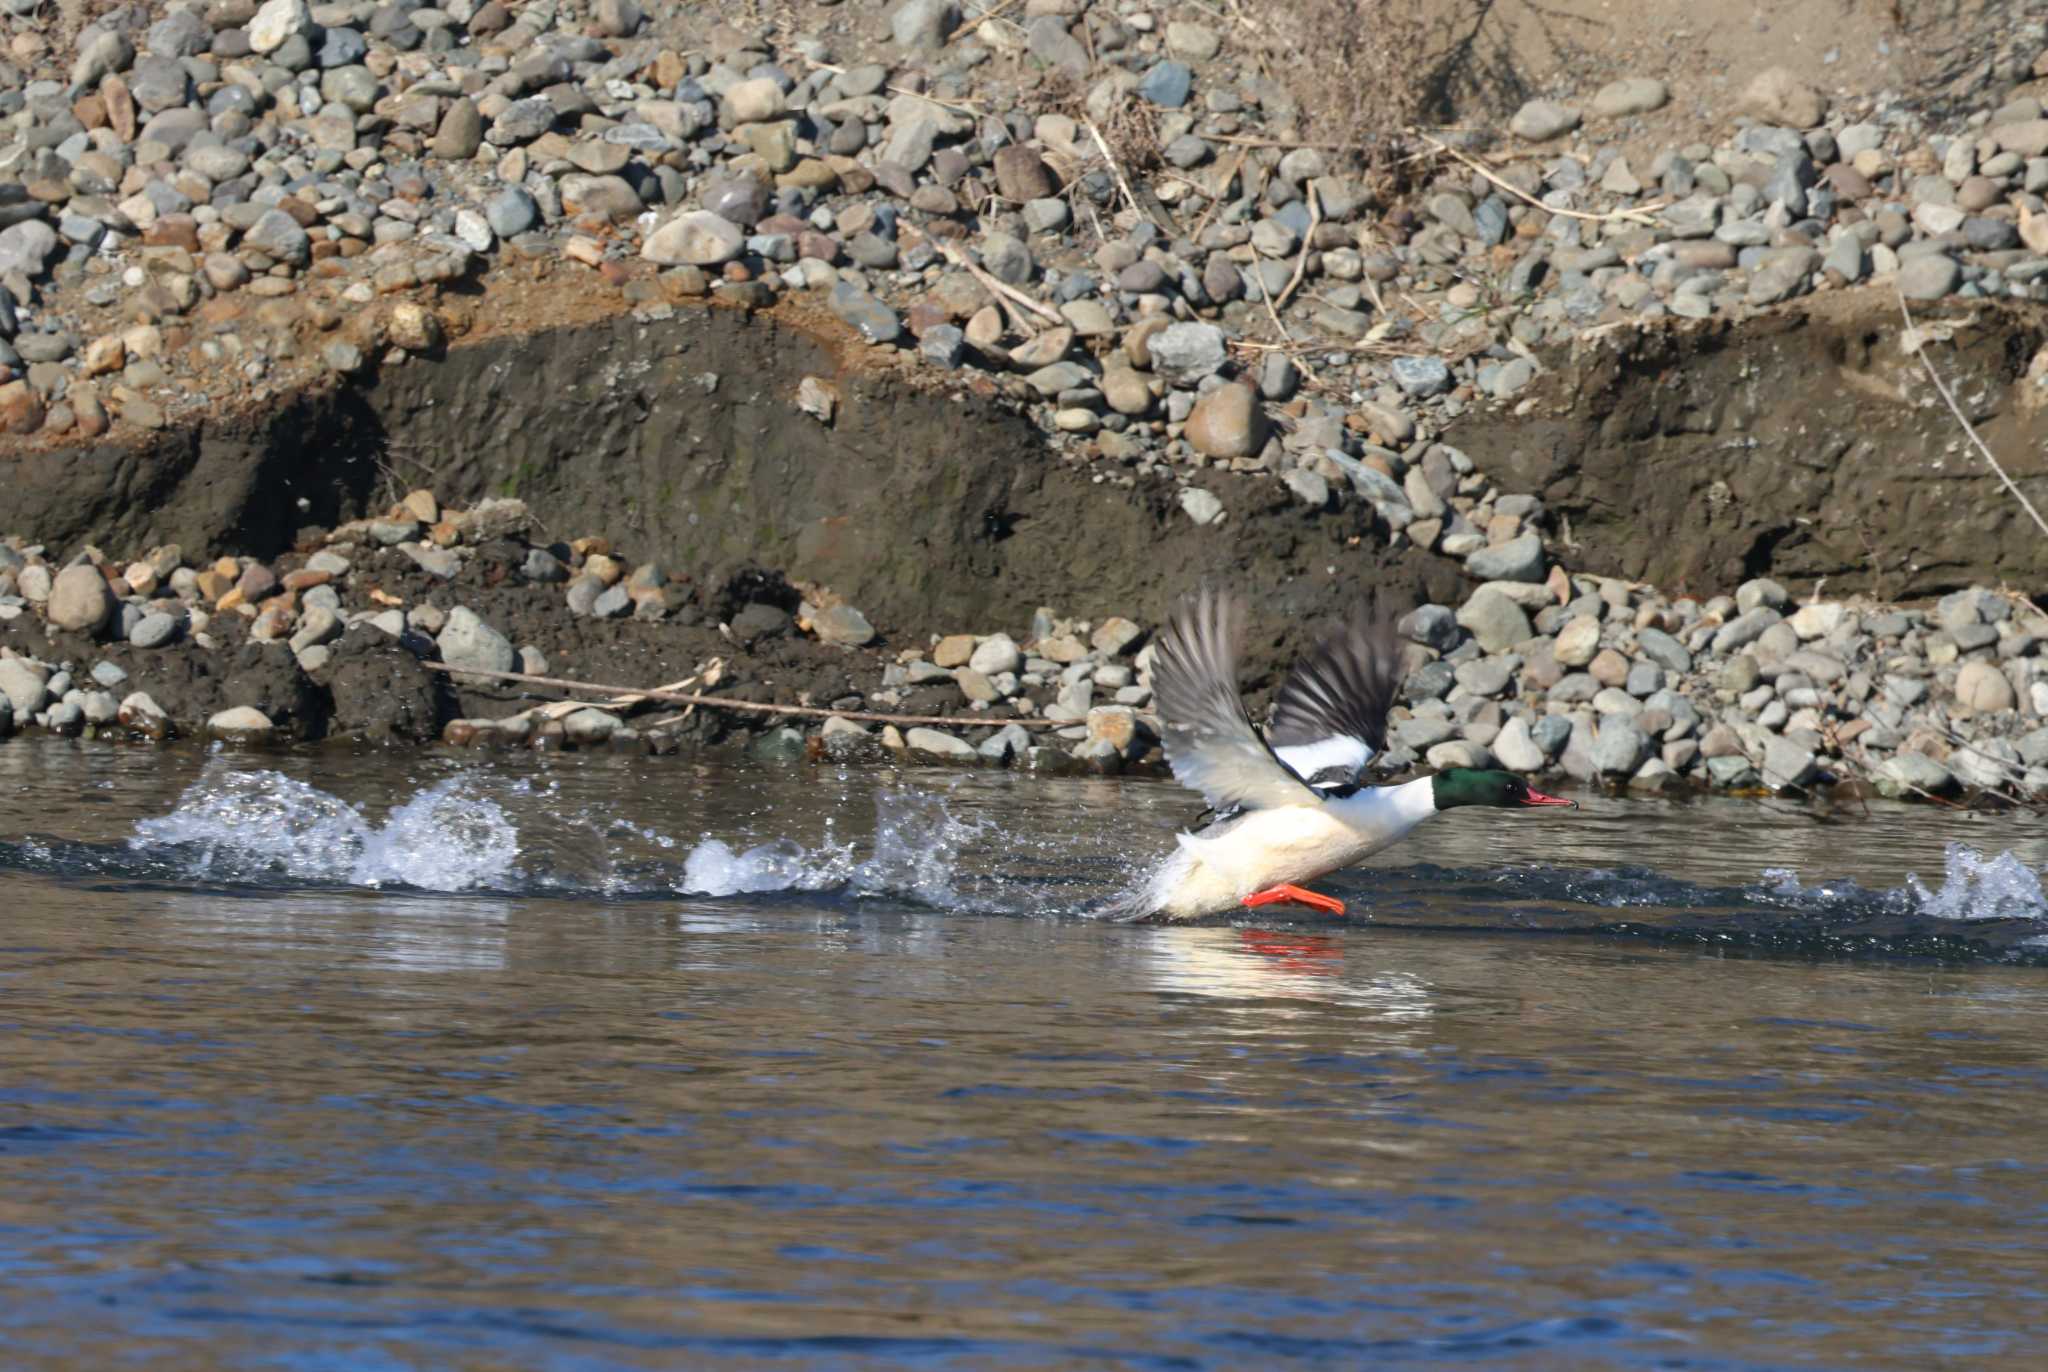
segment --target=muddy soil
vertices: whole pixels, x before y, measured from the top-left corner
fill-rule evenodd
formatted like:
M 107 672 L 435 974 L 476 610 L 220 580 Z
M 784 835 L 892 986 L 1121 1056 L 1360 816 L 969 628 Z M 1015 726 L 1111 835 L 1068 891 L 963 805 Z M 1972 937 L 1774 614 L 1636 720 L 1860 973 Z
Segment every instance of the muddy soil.
M 1972 584 L 2007 584 L 2036 594 L 2048 586 L 2048 558 L 2041 533 L 1972 447 L 1915 358 L 1903 351 L 1896 300 L 1883 291 L 1845 292 L 1740 324 L 1710 323 L 1622 334 L 1555 362 L 1528 414 L 1475 413 L 1446 436 L 1507 489 L 1537 493 L 1569 526 L 1573 566 L 1651 583 L 1671 594 L 1717 595 L 1752 577 L 1770 575 L 1802 593 L 1824 577 L 1832 594 L 1865 589 L 1889 600 L 1934 595 Z M 2035 307 L 1984 306 L 1920 319 L 1929 333 L 1953 333 L 1929 355 L 2009 474 L 2040 503 L 2048 479 L 2048 394 L 2026 370 L 2048 336 L 2048 314 Z
M 126 442 L 21 456 L 13 465 L 7 525 L 66 553 L 89 540 L 118 555 L 173 541 L 193 554 L 242 554 L 294 566 L 334 524 L 381 511 L 408 488 L 425 485 L 455 509 L 489 496 L 518 496 L 535 512 L 535 545 L 599 535 L 631 562 L 658 561 L 676 586 L 677 609 L 664 621 L 572 619 L 559 587 L 524 586 L 513 572 L 524 546 L 477 558 L 454 584 L 434 580 L 393 549 L 357 564 L 410 606 L 467 604 L 515 642 L 539 645 L 558 675 L 647 686 L 679 679 L 715 654 L 733 664 L 721 692 L 786 703 L 833 703 L 875 688 L 881 658 L 946 631 L 1026 633 L 1039 606 L 1076 618 L 1159 622 L 1174 597 L 1205 576 L 1241 586 L 1276 613 L 1247 647 L 1249 686 L 1268 690 L 1317 625 L 1366 590 L 1406 603 L 1457 598 L 1457 564 L 1411 548 L 1390 550 L 1368 507 L 1310 511 L 1273 480 L 1200 473 L 1229 511 L 1218 526 L 1194 526 L 1166 487 L 1130 490 L 1048 456 L 1044 438 L 986 381 L 933 389 L 809 318 L 692 308 L 660 320 L 626 316 L 524 336 L 498 335 L 384 372 L 372 382 L 310 391 L 265 417 L 232 415 Z M 0 642 L 46 657 L 120 664 L 178 720 L 199 720 L 228 705 L 257 704 L 295 736 L 431 737 L 449 718 L 507 715 L 531 700 L 514 691 L 458 690 L 370 628 L 355 628 L 316 679 L 295 671 L 284 651 L 242 643 L 240 622 L 219 616 L 220 649 L 143 650 L 46 637 L 29 616 L 0 629 Z M 883 638 L 859 656 L 803 639 L 736 645 L 717 630 L 753 596 L 794 609 L 796 591 L 734 590 L 783 580 L 823 588 L 863 609 Z M 803 378 L 823 378 L 838 397 L 830 425 L 796 407 Z M 244 656 L 267 653 L 284 663 L 243 696 Z

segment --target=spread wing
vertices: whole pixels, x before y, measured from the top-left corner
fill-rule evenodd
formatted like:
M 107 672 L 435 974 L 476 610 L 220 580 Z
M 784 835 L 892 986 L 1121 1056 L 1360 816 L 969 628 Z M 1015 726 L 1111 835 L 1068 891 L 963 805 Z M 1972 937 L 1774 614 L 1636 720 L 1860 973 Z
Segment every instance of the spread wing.
M 1392 621 L 1360 606 L 1341 627 L 1324 638 L 1297 663 L 1276 697 L 1268 736 L 1281 762 L 1319 790 L 1359 784 L 1372 760 L 1387 744 L 1386 722 L 1402 680 L 1402 655 Z
M 1254 729 L 1236 686 L 1237 663 L 1244 635 L 1243 603 L 1206 587 L 1181 603 L 1159 645 L 1153 666 L 1152 680 L 1166 758 L 1178 782 L 1202 795 L 1215 810 L 1260 809 L 1319 803 L 1320 797 L 1282 763 Z

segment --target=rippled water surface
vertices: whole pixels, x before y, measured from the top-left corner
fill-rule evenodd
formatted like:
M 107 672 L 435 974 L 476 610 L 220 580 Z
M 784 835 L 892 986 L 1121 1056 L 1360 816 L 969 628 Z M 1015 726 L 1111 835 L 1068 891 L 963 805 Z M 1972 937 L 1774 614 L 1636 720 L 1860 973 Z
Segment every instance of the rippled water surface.
M 172 754 L 15 740 L 0 759 L 0 1362 L 35 1368 L 1133 1367 L 1914 1368 L 2033 1364 L 2048 1335 L 2048 915 L 2038 823 L 1887 806 L 1821 816 L 1789 805 L 1590 798 L 1578 815 L 1456 812 L 1374 867 L 1325 883 L 1353 912 L 1172 929 L 1105 924 L 1088 913 L 1139 879 L 1198 805 L 1161 783 L 579 760 Z

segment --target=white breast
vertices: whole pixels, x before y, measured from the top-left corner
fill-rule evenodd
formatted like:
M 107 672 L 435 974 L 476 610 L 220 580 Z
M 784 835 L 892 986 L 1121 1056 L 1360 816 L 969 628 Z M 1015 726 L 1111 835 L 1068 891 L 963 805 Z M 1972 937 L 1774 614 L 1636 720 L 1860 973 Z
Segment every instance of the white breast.
M 1190 919 L 1223 913 L 1239 906 L 1246 895 L 1281 884 L 1306 882 L 1353 864 L 1395 842 L 1436 809 L 1429 778 L 1394 787 L 1366 788 L 1349 797 L 1320 804 L 1256 810 L 1205 835 L 1179 835 L 1180 849 L 1153 879 L 1158 912 L 1171 919 Z

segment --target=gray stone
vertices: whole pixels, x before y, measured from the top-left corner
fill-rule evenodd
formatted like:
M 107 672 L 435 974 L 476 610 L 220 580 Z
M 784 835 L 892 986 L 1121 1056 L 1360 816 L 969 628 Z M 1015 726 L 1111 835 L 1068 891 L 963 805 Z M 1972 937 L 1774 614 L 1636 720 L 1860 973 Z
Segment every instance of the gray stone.
M 1948 769 L 1936 760 L 1915 752 L 1900 752 L 1882 762 L 1877 769 L 1877 786 L 1880 791 L 1890 795 L 1924 792 L 1940 795 L 1955 790 L 1956 781 Z
M 1651 661 L 1671 672 L 1682 674 L 1690 672 L 1693 666 L 1693 656 L 1677 639 L 1659 628 L 1645 628 L 1638 631 L 1636 637 L 1639 650 Z
M 1009 635 L 999 633 L 982 640 L 971 653 L 967 665 L 973 670 L 991 678 L 1004 674 L 1018 671 L 1022 665 L 1022 656 L 1018 646 Z
M 1717 655 L 1724 655 L 1754 643 L 1770 627 L 1781 622 L 1783 617 L 1778 611 L 1767 606 L 1759 606 L 1720 627 L 1714 634 L 1711 643 L 1712 651 Z
M 0 275 L 16 272 L 31 278 L 39 277 L 44 271 L 47 261 L 59 248 L 58 235 L 53 228 L 39 219 L 29 219 L 0 230 Z
M 1186 65 L 1177 61 L 1168 60 L 1157 63 L 1145 73 L 1137 92 L 1143 99 L 1156 106 L 1167 109 L 1178 109 L 1186 104 L 1191 92 L 1192 72 Z
M 0 658 L 0 693 L 11 707 L 15 718 L 26 721 L 43 708 L 47 697 L 46 684 L 48 677 L 47 671 L 20 658 Z
M 1313 509 L 1324 509 L 1329 505 L 1331 490 L 1328 482 L 1321 474 L 1306 468 L 1298 468 L 1286 474 L 1285 483 L 1303 504 Z
M 1493 755 L 1504 768 L 1514 772 L 1531 773 L 1540 771 L 1548 761 L 1547 754 L 1534 740 L 1527 722 L 1521 716 L 1513 716 L 1505 723 L 1489 745 Z
M 310 259 L 311 242 L 308 235 L 292 216 L 281 210 L 273 209 L 263 213 L 244 235 L 243 244 L 257 249 L 271 257 L 294 266 L 304 266 Z
M 877 633 L 863 614 L 854 606 L 841 604 L 821 611 L 813 618 L 812 627 L 821 641 L 843 647 L 860 647 L 872 642 Z
M 79 563 L 62 569 L 55 577 L 49 597 L 46 611 L 49 622 L 57 629 L 98 635 L 115 613 L 116 601 L 101 570 L 91 563 Z
M 586 746 L 604 743 L 620 726 L 616 717 L 606 711 L 593 708 L 575 710 L 563 720 L 564 737 L 571 743 Z
M 914 51 L 935 52 L 943 47 L 948 35 L 959 21 L 959 12 L 954 0 L 904 0 L 890 16 L 891 37 L 898 46 Z
M 1546 99 L 1533 99 L 1521 106 L 1509 122 L 1509 130 L 1517 136 L 1528 141 L 1541 142 L 1556 138 L 1578 127 L 1581 121 L 1580 110 Z
M 247 26 L 249 46 L 257 53 L 268 54 L 277 51 L 290 39 L 307 37 L 314 26 L 312 16 L 306 0 L 266 0 Z
M 1550 715 L 1538 719 L 1530 729 L 1530 734 L 1537 747 L 1541 748 L 1547 756 L 1556 757 L 1564 748 L 1572 735 L 1573 729 L 1571 721 L 1561 716 Z
M 956 736 L 927 727 L 913 727 L 905 732 L 904 743 L 912 752 L 939 759 L 951 761 L 976 761 L 979 756 L 974 748 Z
M 1180 492 L 1179 502 L 1184 512 L 1198 525 L 1210 525 L 1222 519 L 1225 513 L 1222 503 L 1214 494 L 1201 488 L 1189 487 Z
M 1457 612 L 1457 623 L 1471 633 L 1485 652 L 1503 652 L 1534 635 L 1526 614 L 1520 606 L 1499 591 L 1482 587 Z
M 1184 322 L 1169 325 L 1152 336 L 1148 345 L 1154 372 L 1182 384 L 1191 384 L 1220 370 L 1227 358 L 1224 334 L 1215 325 L 1196 322 Z
M 1460 637 L 1457 618 L 1447 606 L 1425 602 L 1398 620 L 1397 630 L 1402 636 L 1440 652 L 1447 652 L 1455 647 Z
M 540 220 L 539 207 L 532 195 L 521 186 L 507 186 L 494 195 L 485 204 L 484 217 L 489 228 L 501 239 L 514 237 L 532 229 Z
M 452 667 L 501 672 L 515 670 L 516 653 L 511 643 L 466 606 L 458 606 L 450 612 L 437 640 L 442 661 Z
M 139 648 L 155 648 L 163 646 L 175 638 L 180 627 L 180 619 L 164 612 L 151 612 L 143 616 L 130 631 L 127 641 Z
M 1664 82 L 1653 78 L 1634 77 L 1620 79 L 1603 86 L 1590 101 L 1591 113 L 1602 118 L 1617 118 L 1654 111 L 1668 102 L 1669 94 Z
M 829 306 L 835 315 L 858 331 L 867 342 L 875 344 L 893 343 L 903 335 L 903 325 L 893 309 L 850 281 L 842 281 L 834 287 L 828 299 Z
M 1490 698 L 1499 695 L 1506 690 L 1514 672 L 1508 659 L 1488 657 L 1460 664 L 1455 670 L 1455 678 L 1459 686 L 1471 695 Z
M 1766 739 L 1762 771 L 1765 784 L 1775 788 L 1805 786 L 1819 771 L 1818 761 L 1812 751 L 1781 735 L 1773 734 Z
M 1953 292 L 1960 283 L 1962 271 L 1959 263 L 1940 253 L 1929 253 L 1908 259 L 1901 264 L 1897 276 L 1898 289 L 1908 300 L 1925 301 L 1939 300 Z
M 739 256 L 745 245 L 746 233 L 742 227 L 710 211 L 698 210 L 678 214 L 649 235 L 643 246 L 642 257 L 662 266 L 690 265 L 705 267 L 720 265 Z
M 918 340 L 918 353 L 928 361 L 948 371 L 961 365 L 965 355 L 966 343 L 964 332 L 956 326 L 948 324 L 929 327 Z
M 999 764 L 1015 759 L 1028 758 L 1031 748 L 1031 735 L 1019 725 L 1012 723 L 1005 726 L 983 742 L 976 750 L 983 759 Z
M 1632 776 L 1651 752 L 1651 742 L 1631 720 L 1617 716 L 1608 716 L 1601 720 L 1592 747 L 1592 762 L 1601 774 L 1611 776 Z
M 208 732 L 214 736 L 232 741 L 257 742 L 269 737 L 274 730 L 274 725 L 267 715 L 255 707 L 239 706 L 218 712 L 209 718 L 206 725 Z
M 630 592 L 625 584 L 619 583 L 606 588 L 599 593 L 591 603 L 589 614 L 593 619 L 622 619 L 632 614 L 634 606 Z
M 1424 398 L 1442 393 L 1450 388 L 1452 381 L 1447 365 L 1438 357 L 1397 357 L 1389 364 L 1394 379 L 1403 392 L 1413 397 Z
M 1502 544 L 1483 548 L 1471 554 L 1465 565 L 1469 574 L 1482 580 L 1533 583 L 1543 581 L 1545 569 L 1543 546 L 1540 536 L 1530 532 Z

